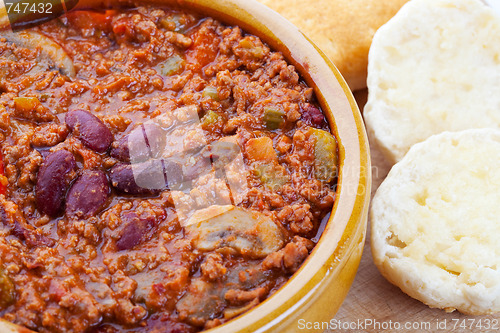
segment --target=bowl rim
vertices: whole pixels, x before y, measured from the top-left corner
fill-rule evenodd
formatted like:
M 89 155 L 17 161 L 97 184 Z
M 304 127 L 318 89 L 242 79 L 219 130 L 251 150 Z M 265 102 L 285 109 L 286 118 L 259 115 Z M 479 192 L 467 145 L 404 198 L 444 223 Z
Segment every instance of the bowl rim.
M 317 99 L 327 117 L 331 129 L 338 141 L 339 153 L 339 175 L 335 203 L 325 228 L 316 246 L 297 272 L 275 293 L 257 306 L 238 317 L 207 331 L 212 333 L 227 332 L 251 332 L 272 330 L 281 321 L 305 311 L 300 307 L 314 300 L 317 289 L 332 275 L 343 268 L 342 258 L 350 255 L 353 247 L 358 246 L 359 240 L 355 236 L 362 228 L 363 238 L 366 231 L 366 221 L 371 189 L 371 169 L 369 145 L 362 118 L 356 102 L 346 82 L 333 64 L 317 46 L 295 26 L 279 14 L 255 0 L 80 0 L 76 8 L 109 8 L 118 6 L 144 4 L 177 7 L 195 11 L 214 18 L 226 24 L 240 26 L 243 30 L 259 37 L 273 49 L 281 52 L 289 64 L 294 65 L 306 83 L 313 88 Z

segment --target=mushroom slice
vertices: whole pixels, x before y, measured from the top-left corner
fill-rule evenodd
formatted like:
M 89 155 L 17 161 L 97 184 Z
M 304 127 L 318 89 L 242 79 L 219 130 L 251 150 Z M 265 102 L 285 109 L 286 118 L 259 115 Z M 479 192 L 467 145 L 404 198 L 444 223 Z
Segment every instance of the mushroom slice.
M 180 319 L 186 321 L 192 325 L 197 326 L 203 326 L 203 323 L 210 319 L 213 313 L 219 313 L 224 309 L 225 303 L 223 295 L 224 295 L 225 289 L 223 285 L 207 282 L 200 278 L 195 278 L 192 282 L 184 296 L 176 303 L 176 310 L 178 311 Z
M 222 206 L 218 206 L 214 205 L 202 210 L 198 211 L 184 223 L 188 235 L 193 241 L 193 245 L 198 249 L 202 251 L 211 251 L 219 248 L 228 247 L 232 248 L 245 256 L 253 258 L 262 258 L 282 248 L 284 244 L 284 236 L 279 226 L 269 217 L 261 213 L 230 205 Z
M 31 31 L 21 31 L 19 32 L 4 31 L 0 32 L 0 37 L 4 38 L 8 41 L 17 45 L 31 49 L 40 48 L 40 54 L 39 58 L 40 64 L 35 68 L 50 68 L 50 65 L 55 65 L 61 73 L 71 78 L 75 77 L 75 70 L 72 59 L 68 55 L 62 47 L 51 39 L 39 33 Z
M 180 319 L 196 326 L 202 325 L 208 320 L 220 314 L 224 315 L 226 320 L 248 310 L 259 303 L 259 291 L 255 295 L 255 299 L 246 301 L 241 299 L 241 306 L 238 305 L 229 307 L 230 303 L 227 297 L 228 292 L 237 290 L 243 293 L 255 291 L 264 289 L 265 282 L 270 278 L 268 274 L 259 264 L 249 263 L 248 262 L 241 266 L 233 266 L 229 271 L 225 278 L 217 282 L 211 281 L 206 281 L 201 277 L 192 278 L 191 283 L 180 300 L 176 303 L 176 310 L 178 311 Z M 240 275 L 249 276 L 243 282 L 240 278 Z

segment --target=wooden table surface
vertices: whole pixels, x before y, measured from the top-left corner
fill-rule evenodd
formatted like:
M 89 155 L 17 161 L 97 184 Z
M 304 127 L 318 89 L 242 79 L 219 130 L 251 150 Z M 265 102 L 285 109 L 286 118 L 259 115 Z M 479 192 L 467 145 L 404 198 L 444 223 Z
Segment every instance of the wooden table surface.
M 334 330 L 344 332 L 408 332 L 412 331 L 443 332 L 500 332 L 500 314 L 488 316 L 467 316 L 457 312 L 449 313 L 439 309 L 433 309 L 403 293 L 399 288 L 394 286 L 385 280 L 378 271 L 372 260 L 370 245 L 370 221 L 368 221 L 368 231 L 362 259 L 357 274 L 346 299 L 331 324 L 349 326 L 350 329 Z M 389 171 L 391 167 L 377 150 L 371 147 L 373 184 L 372 189 L 372 196 Z M 354 93 L 361 111 L 366 101 L 367 91 L 363 91 Z M 410 325 L 411 329 L 404 329 L 405 325 Z M 490 329 L 486 328 L 489 321 Z

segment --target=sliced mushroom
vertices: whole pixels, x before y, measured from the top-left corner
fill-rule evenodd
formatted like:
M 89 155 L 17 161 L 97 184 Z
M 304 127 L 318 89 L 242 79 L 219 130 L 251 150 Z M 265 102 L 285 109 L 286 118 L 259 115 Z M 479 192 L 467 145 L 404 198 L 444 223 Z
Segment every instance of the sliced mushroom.
M 189 323 L 195 326 L 201 326 L 208 320 L 221 314 L 227 319 L 231 318 L 257 305 L 269 292 L 273 285 L 266 283 L 272 280 L 272 272 L 266 270 L 256 263 L 247 262 L 244 264 L 231 267 L 225 279 L 221 280 L 216 283 L 207 281 L 202 277 L 193 278 L 190 285 L 185 292 L 182 298 L 177 302 L 176 307 L 180 319 Z
M 185 294 L 176 304 L 176 310 L 178 311 L 180 319 L 187 322 L 192 325 L 202 327 L 205 322 L 210 319 L 211 315 L 214 313 L 220 313 L 223 309 L 226 303 L 223 296 L 225 290 L 222 286 L 213 284 L 205 281 L 200 278 L 193 279 L 189 288 Z
M 262 258 L 282 248 L 284 244 L 284 236 L 279 226 L 269 217 L 261 213 L 248 210 L 243 208 L 228 205 L 226 206 L 212 206 L 197 212 L 186 221 L 183 226 L 186 228 L 188 235 L 193 241 L 193 245 L 198 249 L 202 251 L 210 251 L 224 247 L 228 247 L 232 248 L 245 256 L 253 258 Z
M 37 65 L 34 69 L 41 71 L 54 66 L 63 74 L 71 78 L 73 78 L 76 74 L 72 59 L 68 55 L 62 47 L 51 39 L 39 33 L 30 31 L 10 32 L 12 31 L 0 31 L 0 37 L 4 38 L 8 41 L 17 45 L 31 49 L 40 48 L 40 54 Z

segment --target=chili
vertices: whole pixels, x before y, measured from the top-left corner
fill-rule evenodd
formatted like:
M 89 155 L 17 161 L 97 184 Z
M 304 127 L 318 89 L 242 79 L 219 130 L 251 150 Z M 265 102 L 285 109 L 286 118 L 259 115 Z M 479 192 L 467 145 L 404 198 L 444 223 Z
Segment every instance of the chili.
M 0 119 L 0 134 L 5 137 L 0 146 L 5 161 L 15 161 L 0 175 L 0 274 L 0 293 L 9 299 L 0 303 L 0 317 L 40 332 L 193 332 L 215 327 L 251 309 L 276 292 L 297 271 L 312 250 L 324 217 L 331 211 L 335 198 L 338 147 L 312 91 L 280 52 L 272 51 L 265 42 L 235 26 L 227 26 L 209 17 L 167 8 L 142 7 L 100 11 L 76 11 L 21 34 L 0 39 L 0 107 L 6 108 Z

